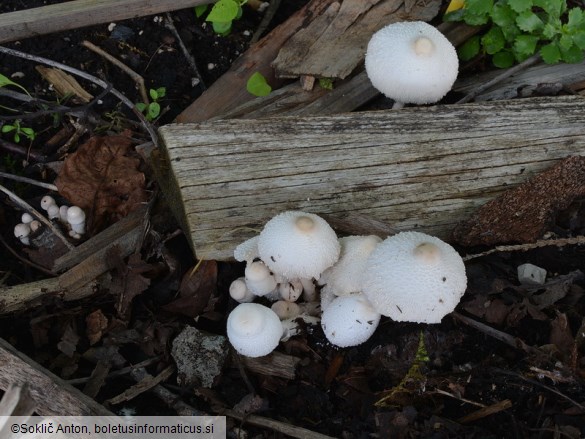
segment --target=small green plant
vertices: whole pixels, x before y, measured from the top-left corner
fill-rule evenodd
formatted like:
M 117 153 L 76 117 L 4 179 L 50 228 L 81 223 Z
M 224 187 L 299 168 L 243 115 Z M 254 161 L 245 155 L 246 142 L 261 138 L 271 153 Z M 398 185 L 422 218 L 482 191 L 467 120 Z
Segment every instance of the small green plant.
M 160 104 L 158 101 L 166 95 L 166 87 L 161 87 L 156 89 L 150 89 L 149 94 L 152 100 L 149 104 L 142 102 L 136 104 L 136 108 L 143 113 L 148 121 L 152 121 L 159 117 L 161 109 Z
M 333 90 L 334 88 L 334 82 L 332 78 L 319 78 L 318 82 L 320 87 L 326 90 Z
M 246 88 L 249 93 L 255 96 L 261 97 L 262 96 L 267 96 L 272 90 L 271 86 L 267 82 L 266 78 L 259 72 L 255 72 L 255 73 L 251 75 L 247 82 Z
M 31 96 L 27 89 L 19 84 L 13 81 L 7 77 L 1 74 L 0 75 L 0 87 L 11 86 L 17 87 L 30 97 L 32 97 Z
M 20 120 L 14 120 L 12 124 L 4 124 L 1 129 L 2 133 L 13 133 L 13 138 L 16 143 L 19 143 L 21 139 L 21 135 L 27 138 L 32 142 L 35 138 L 36 134 L 33 128 L 25 127 L 21 126 Z
M 495 66 L 505 68 L 522 61 L 538 52 L 546 63 L 553 64 L 558 62 L 577 63 L 584 59 L 585 43 L 585 11 L 579 7 L 567 8 L 566 0 L 465 0 L 464 8 L 445 14 L 445 21 L 463 21 L 470 25 L 490 25 L 489 30 L 481 36 L 474 36 L 461 46 L 459 53 L 462 60 L 469 60 L 482 51 L 490 55 Z
M 247 0 L 219 0 L 214 4 L 205 20 L 211 22 L 214 30 L 217 34 L 224 36 L 229 34 L 231 30 L 233 21 L 239 19 L 242 15 L 242 5 L 246 3 Z M 208 9 L 208 5 L 195 6 L 195 13 L 197 17 L 201 17 Z

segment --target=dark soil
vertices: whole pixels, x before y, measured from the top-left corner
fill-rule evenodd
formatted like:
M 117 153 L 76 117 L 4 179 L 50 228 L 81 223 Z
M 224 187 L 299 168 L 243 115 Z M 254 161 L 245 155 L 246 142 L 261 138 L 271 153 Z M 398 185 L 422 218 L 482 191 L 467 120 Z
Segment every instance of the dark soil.
M 585 273 L 585 250 L 577 245 L 491 255 L 468 262 L 469 288 L 458 311 L 535 347 L 544 347 L 540 356 L 505 343 L 448 315 L 440 325 L 399 324 L 384 318 L 372 339 L 356 348 L 338 349 L 328 343 L 320 327 L 307 327 L 304 334 L 280 345 L 278 351 L 300 358 L 295 380 L 257 373 L 237 366 L 237 357 L 227 365 L 212 390 L 178 386 L 175 375 L 164 384 L 197 409 L 214 414 L 218 408 L 231 408 L 253 391 L 263 399 L 257 414 L 335 437 L 350 438 L 530 438 L 585 437 L 585 323 L 585 277 L 574 274 L 557 297 L 553 283 L 534 290 L 518 284 L 516 266 L 529 262 L 546 269 L 552 279 L 578 271 Z M 65 379 L 90 377 L 100 355 L 109 350 L 112 370 L 151 358 L 159 358 L 148 369 L 154 375 L 173 362 L 170 353 L 171 342 L 186 324 L 212 333 L 224 334 L 226 314 L 236 305 L 228 296 L 229 283 L 244 272 L 240 264 L 212 263 L 202 266 L 192 280 L 189 276 L 196 261 L 162 199 L 154 204 L 151 228 L 137 266 L 149 286 L 134 299 L 129 314 L 121 317 L 113 294 L 104 287 L 96 297 L 66 304 L 56 296 L 28 311 L 0 317 L 0 334 L 17 348 Z M 147 88 L 166 87 L 162 115 L 156 124 L 169 123 L 223 73 L 245 51 L 262 16 L 247 7 L 228 37 L 219 37 L 190 9 L 171 13 L 180 36 L 197 62 L 202 81 L 198 85 L 173 35 L 164 25 L 164 20 L 150 16 L 118 23 L 113 28 L 103 25 L 10 43 L 5 46 L 64 63 L 105 80 L 135 103 L 141 101 L 135 83 L 119 69 L 81 45 L 83 39 L 95 43 L 145 77 Z M 26 121 L 39 135 L 32 145 L 21 141 L 21 150 L 1 150 L 0 170 L 53 182 L 56 174 L 46 163 L 63 160 L 51 139 L 70 121 L 64 116 L 45 115 Z M 26 258 L 19 242 L 10 233 L 20 214 L 7 199 L 1 208 L 3 283 L 13 286 L 42 278 L 46 275 L 9 255 L 8 246 Z M 55 103 L 56 95 L 40 77 L 33 62 L 0 54 L 0 73 L 24 86 L 32 96 Z M 559 216 L 554 231 L 559 237 L 583 233 L 583 202 L 577 202 Z M 113 412 L 129 407 L 139 415 L 172 414 L 171 410 L 148 392 L 125 404 L 111 405 Z M 133 116 L 108 94 L 90 110 L 103 121 L 111 121 L 118 111 L 124 127 L 134 127 L 125 119 Z M 88 342 L 88 316 L 99 311 L 108 319 L 108 325 L 95 345 Z M 95 397 L 101 403 L 135 384 L 129 377 L 112 379 Z M 37 188 L 4 180 L 3 184 L 34 205 L 46 193 Z M 307 1 L 284 1 L 271 26 L 283 21 Z M 5 117 L 30 111 L 33 107 L 0 96 L 0 104 L 16 111 L 0 110 Z M 118 132 L 120 127 L 95 125 L 64 154 L 70 153 L 94 133 Z M 34 1 L 0 3 L 0 13 L 37 6 L 52 2 Z M 251 437 L 285 437 L 243 422 Z M 177 307 L 170 306 L 179 292 L 191 291 L 191 298 Z M 509 400 L 508 406 L 492 414 L 481 412 L 482 407 L 495 407 Z M 95 96 L 101 91 L 95 85 L 80 79 L 82 85 Z M 148 190 L 156 194 L 154 178 L 148 173 Z M 115 269 L 112 283 L 124 277 Z M 38 161 L 28 155 L 32 150 L 43 159 Z M 464 254 L 476 249 L 459 249 Z M 65 341 L 74 348 L 64 349 Z M 228 426 L 240 426 L 230 420 Z

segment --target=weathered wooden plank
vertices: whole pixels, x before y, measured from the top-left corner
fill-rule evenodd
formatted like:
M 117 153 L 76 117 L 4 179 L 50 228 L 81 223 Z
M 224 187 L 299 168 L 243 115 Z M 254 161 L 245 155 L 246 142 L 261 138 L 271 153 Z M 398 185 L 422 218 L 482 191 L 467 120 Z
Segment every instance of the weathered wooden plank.
M 74 29 L 86 26 L 156 14 L 168 11 L 181 9 L 214 2 L 211 0 L 77 0 L 7 13 L 0 14 L 0 43 L 62 31 Z
M 235 246 L 256 232 L 268 218 L 283 210 L 299 209 L 334 217 L 355 213 L 367 216 L 402 230 L 421 230 L 446 238 L 455 224 L 484 202 L 546 167 L 557 159 L 576 154 L 585 154 L 585 127 L 582 122 L 585 100 L 576 97 L 544 98 L 490 103 L 412 108 L 395 111 L 354 113 L 325 117 L 301 118 L 271 118 L 259 120 L 229 120 L 187 125 L 169 125 L 160 128 L 175 186 L 180 202 L 174 206 L 178 216 L 189 229 L 188 233 L 199 257 L 210 259 L 230 259 Z

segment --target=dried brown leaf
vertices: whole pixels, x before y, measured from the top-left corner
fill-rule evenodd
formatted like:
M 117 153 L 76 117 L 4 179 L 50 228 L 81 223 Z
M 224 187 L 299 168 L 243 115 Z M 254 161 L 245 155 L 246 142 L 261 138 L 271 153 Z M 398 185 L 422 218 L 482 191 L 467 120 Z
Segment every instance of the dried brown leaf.
M 103 331 L 107 328 L 108 324 L 108 318 L 104 315 L 100 309 L 99 309 L 86 316 L 86 335 L 89 341 L 90 345 L 94 345 L 96 343 L 101 339 L 103 335 Z
M 562 355 L 565 360 L 570 358 L 573 348 L 574 340 L 566 314 L 558 312 L 556 318 L 551 322 L 550 343 L 554 344 Z
M 80 338 L 76 331 L 70 322 L 66 327 L 63 335 L 60 341 L 57 345 L 57 348 L 63 353 L 69 357 L 73 357 L 76 351 L 78 342 Z
M 111 293 L 117 296 L 116 310 L 122 319 L 127 320 L 129 316 L 131 303 L 134 298 L 146 290 L 150 284 L 150 280 L 142 275 L 152 270 L 152 266 L 141 259 L 141 255 L 137 253 L 132 254 L 129 258 L 127 263 L 123 263 L 119 255 L 119 250 L 115 245 L 108 250 L 108 259 L 116 268 L 116 272 L 112 279 L 110 290 Z
M 194 273 L 191 269 L 183 277 L 179 291 L 179 298 L 167 304 L 164 308 L 167 311 L 193 317 L 198 316 L 207 309 L 211 298 L 215 295 L 217 288 L 217 262 L 212 260 L 210 261 L 202 261 L 198 269 Z
M 75 152 L 67 157 L 60 173 L 55 183 L 59 190 L 60 194 L 67 198 L 71 203 L 80 207 L 88 213 L 88 226 L 91 231 L 99 230 L 106 224 L 113 222 L 127 215 L 147 200 L 147 194 L 145 188 L 145 175 L 139 170 L 141 161 L 133 151 L 131 139 L 123 134 L 118 136 L 92 137 Z

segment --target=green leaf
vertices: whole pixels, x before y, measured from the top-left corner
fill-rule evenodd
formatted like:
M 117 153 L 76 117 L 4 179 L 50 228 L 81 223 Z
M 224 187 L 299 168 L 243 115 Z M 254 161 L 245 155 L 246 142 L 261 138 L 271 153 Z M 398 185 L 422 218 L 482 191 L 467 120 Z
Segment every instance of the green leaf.
M 475 57 L 480 51 L 480 37 L 476 35 L 467 40 L 467 41 L 458 48 L 458 53 L 461 60 L 467 61 Z
M 514 55 L 509 51 L 502 51 L 497 53 L 493 55 L 492 61 L 495 66 L 499 68 L 507 68 L 511 67 L 514 63 L 515 59 Z
M 502 27 L 501 29 L 504 37 L 507 42 L 512 43 L 516 38 L 516 37 L 522 33 L 520 29 L 515 25 L 511 25 L 511 26 Z
M 0 87 L 8 86 L 9 85 L 14 86 L 25 92 L 28 96 L 31 96 L 27 89 L 22 86 L 19 84 L 13 81 L 7 77 L 1 74 L 0 75 Z
M 562 34 L 558 42 L 561 49 L 561 50 L 565 49 L 566 50 L 572 47 L 573 45 L 573 37 L 569 34 Z
M 195 6 L 195 13 L 197 18 L 199 18 L 207 11 L 208 7 L 208 6 L 206 3 L 205 5 L 201 5 Z
M 35 131 L 31 128 L 25 127 L 26 128 L 21 128 L 21 132 L 28 138 L 31 140 L 34 140 L 36 136 L 36 135 Z
M 533 5 L 542 9 L 553 18 L 559 18 L 566 9 L 566 0 L 533 0 Z
M 516 22 L 519 28 L 524 31 L 530 33 L 543 28 L 544 24 L 540 18 L 535 14 L 529 10 L 521 13 L 517 16 Z
M 230 22 L 235 19 L 238 13 L 239 5 L 236 1 L 232 0 L 220 0 L 216 3 L 215 3 L 205 21 L 216 22 Z
M 474 14 L 479 15 L 490 14 L 492 10 L 494 4 L 493 0 L 465 0 L 465 9 L 468 11 L 473 11 Z
M 538 36 L 528 35 L 519 35 L 516 39 L 513 46 L 514 51 L 522 58 L 528 57 L 535 53 L 537 44 L 539 40 Z
M 146 104 L 141 102 L 136 104 L 136 109 L 137 107 L 138 111 L 143 112 L 146 108 Z
M 273 90 L 267 82 L 265 77 L 259 72 L 255 72 L 255 73 L 251 75 L 247 82 L 246 88 L 249 93 L 255 96 L 266 96 Z
M 574 42 L 580 49 L 585 50 L 585 29 L 577 32 L 573 35 L 573 40 Z
M 20 136 L 18 132 L 15 132 L 14 137 L 13 137 L 15 142 L 18 143 L 20 142 Z
M 504 27 L 515 25 L 517 16 L 516 12 L 511 9 L 509 5 L 498 2 L 494 6 L 491 15 L 492 21 L 497 25 L 503 28 Z
M 159 98 L 159 96 L 157 90 L 151 89 L 149 90 L 149 94 L 152 100 L 155 101 Z
M 212 23 L 213 31 L 222 36 L 225 36 L 229 34 L 231 30 L 232 26 L 232 21 L 226 22 L 217 22 L 215 21 Z
M 518 13 L 524 12 L 525 11 L 530 10 L 533 5 L 533 1 L 531 0 L 508 0 L 508 3 L 513 10 Z
M 475 14 L 468 11 L 464 15 L 464 22 L 469 25 L 474 26 L 480 26 L 485 24 L 488 23 L 489 19 L 489 15 L 487 14 Z
M 542 36 L 546 39 L 551 40 L 559 33 L 560 33 L 560 21 L 557 26 L 556 22 L 555 24 L 549 23 L 545 24 L 542 32 Z
M 460 9 L 447 13 L 443 16 L 443 21 L 447 22 L 451 22 L 464 21 L 464 16 L 466 12 L 464 9 Z
M 332 78 L 319 78 L 319 86 L 324 89 L 329 90 L 333 90 L 334 88 L 334 83 Z
M 576 7 L 569 10 L 568 14 L 567 29 L 570 31 L 575 31 L 582 30 L 585 26 L 585 12 L 581 9 Z
M 578 63 L 582 62 L 584 58 L 584 52 L 578 46 L 574 45 L 567 49 L 563 49 L 561 46 L 561 57 L 564 62 L 569 63 Z
M 12 131 L 15 130 L 15 126 L 11 125 L 3 125 L 2 128 L 2 133 L 7 133 Z
M 160 114 L 160 104 L 156 102 L 153 102 L 148 105 L 147 111 L 147 115 L 146 116 L 148 120 L 153 120 L 157 118 Z
M 558 63 L 561 59 L 561 53 L 559 48 L 556 43 L 550 43 L 545 45 L 540 49 L 540 53 L 542 58 L 545 63 L 549 64 L 553 64 Z
M 492 55 L 500 51 L 504 48 L 506 41 L 503 34 L 501 29 L 498 27 L 493 27 L 480 39 L 486 53 Z
M 166 95 L 166 88 L 164 87 L 160 87 L 156 89 L 157 94 L 159 99 L 165 97 Z

